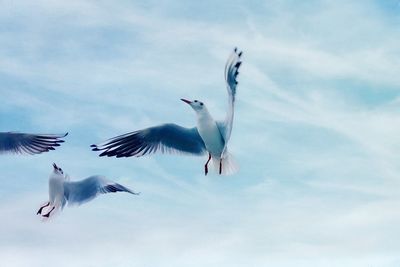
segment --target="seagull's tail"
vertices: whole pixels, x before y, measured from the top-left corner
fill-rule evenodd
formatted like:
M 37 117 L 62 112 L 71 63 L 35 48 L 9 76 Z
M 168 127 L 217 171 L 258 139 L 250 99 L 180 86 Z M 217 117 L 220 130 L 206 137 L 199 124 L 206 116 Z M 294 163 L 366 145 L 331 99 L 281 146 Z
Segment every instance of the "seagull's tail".
M 220 172 L 220 162 L 221 164 L 221 175 L 232 175 L 239 171 L 239 166 L 234 158 L 232 154 L 226 151 L 221 159 L 215 158 L 213 156 L 212 160 L 215 171 L 218 173 Z

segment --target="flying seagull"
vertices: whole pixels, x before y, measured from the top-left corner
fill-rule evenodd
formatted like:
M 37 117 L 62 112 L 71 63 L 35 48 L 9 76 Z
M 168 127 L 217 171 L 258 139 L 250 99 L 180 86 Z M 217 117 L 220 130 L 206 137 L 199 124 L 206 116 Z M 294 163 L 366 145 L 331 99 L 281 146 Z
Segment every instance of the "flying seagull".
M 0 132 L 0 154 L 5 153 L 30 154 L 39 154 L 43 152 L 47 152 L 54 149 L 62 143 L 65 141 L 60 139 L 63 138 L 69 133 L 59 135 L 53 134 L 33 134 L 14 132 Z
M 202 155 L 208 153 L 208 160 L 204 166 L 205 176 L 208 172 L 208 165 L 211 159 L 219 174 L 231 174 L 238 170 L 237 166 L 227 148 L 227 145 L 231 135 L 234 113 L 234 108 L 237 83 L 238 70 L 242 62 L 241 59 L 242 52 L 235 49 L 229 57 L 225 66 L 225 78 L 228 95 L 228 111 L 224 121 L 215 121 L 210 114 L 204 103 L 197 100 L 190 101 L 182 98 L 181 100 L 191 106 L 197 115 L 197 127 L 187 128 L 171 123 L 156 126 L 132 132 L 112 138 L 98 145 L 91 145 L 93 151 L 102 151 L 99 156 L 118 157 L 129 157 L 134 156 L 138 157 L 159 151 L 163 152 Z
M 79 205 L 94 199 L 97 195 L 102 194 L 118 192 L 127 192 L 136 195 L 141 193 L 136 193 L 125 187 L 117 183 L 108 180 L 102 176 L 92 176 L 80 181 L 70 181 L 68 175 L 64 175 L 64 171 L 53 162 L 53 170 L 49 178 L 49 201 L 38 209 L 37 214 L 49 218 L 51 214 L 60 209 L 63 209 L 66 203 L 70 205 L 78 204 Z M 46 214 L 42 214 L 44 208 L 47 208 Z

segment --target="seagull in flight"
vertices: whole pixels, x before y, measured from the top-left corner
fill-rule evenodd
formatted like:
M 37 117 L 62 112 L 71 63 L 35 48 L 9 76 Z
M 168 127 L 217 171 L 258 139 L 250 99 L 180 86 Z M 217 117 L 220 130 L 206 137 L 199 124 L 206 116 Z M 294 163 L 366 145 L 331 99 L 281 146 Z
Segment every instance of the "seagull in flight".
M 196 100 L 191 101 L 186 99 L 180 99 L 186 103 L 195 111 L 197 119 L 197 126 L 192 128 L 187 128 L 171 123 L 164 124 L 132 132 L 115 137 L 97 145 L 91 145 L 93 151 L 102 151 L 99 156 L 118 157 L 129 157 L 134 156 L 138 157 L 159 151 L 163 153 L 175 153 L 199 155 L 203 155 L 208 153 L 208 159 L 204 166 L 205 176 L 208 172 L 208 164 L 212 158 L 213 164 L 219 174 L 231 174 L 239 170 L 231 155 L 228 151 L 227 145 L 231 135 L 234 113 L 235 96 L 236 94 L 238 70 L 242 62 L 241 60 L 242 52 L 235 48 L 227 60 L 225 67 L 225 78 L 228 96 L 228 110 L 225 120 L 221 121 L 215 121 L 202 101 Z
M 59 146 L 65 141 L 60 138 L 63 138 L 69 134 L 67 133 L 59 135 L 53 134 L 33 134 L 14 132 L 0 132 L 0 154 L 5 153 L 28 154 L 39 154 L 43 152 L 47 152 L 51 150 L 55 150 L 55 147 Z
M 68 175 L 64 175 L 64 171 L 53 162 L 53 170 L 49 178 L 49 201 L 38 209 L 37 215 L 41 215 L 44 217 L 48 218 L 58 210 L 63 209 L 66 203 L 70 205 L 78 204 L 79 205 L 94 199 L 97 195 L 102 194 L 120 192 L 127 192 L 138 196 L 141 193 L 136 193 L 125 187 L 117 183 L 108 180 L 102 176 L 95 175 L 79 181 L 70 181 Z M 45 207 L 48 210 L 43 214 Z

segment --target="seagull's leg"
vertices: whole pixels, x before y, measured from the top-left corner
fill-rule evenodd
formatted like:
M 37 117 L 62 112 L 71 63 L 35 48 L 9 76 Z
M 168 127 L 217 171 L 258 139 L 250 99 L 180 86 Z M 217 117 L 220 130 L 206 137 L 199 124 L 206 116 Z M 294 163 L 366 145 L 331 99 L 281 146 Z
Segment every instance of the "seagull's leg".
M 55 206 L 51 207 L 53 208 L 46 214 L 41 216 L 49 218 L 50 214 L 55 208 Z
M 219 169 L 219 173 L 221 176 L 222 172 L 222 158 L 220 160 Z
M 50 205 L 50 202 L 49 202 L 43 206 L 42 205 L 38 211 L 37 210 L 37 215 L 41 214 L 43 209 L 44 208 Z
M 204 167 L 205 167 L 205 175 L 209 174 L 208 173 L 208 164 L 211 159 L 211 155 L 209 152 L 209 157 Z

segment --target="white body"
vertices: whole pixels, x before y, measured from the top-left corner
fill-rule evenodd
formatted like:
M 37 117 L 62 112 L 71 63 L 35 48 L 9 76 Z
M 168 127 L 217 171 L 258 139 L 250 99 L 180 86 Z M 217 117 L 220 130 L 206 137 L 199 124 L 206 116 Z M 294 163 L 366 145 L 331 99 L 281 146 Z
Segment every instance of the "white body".
M 49 181 L 49 201 L 51 206 L 53 206 L 57 209 L 61 207 L 64 200 L 64 183 L 65 179 L 63 175 L 57 172 L 53 172 L 50 176 Z
M 207 150 L 212 156 L 214 158 L 220 159 L 222 155 L 224 148 L 224 141 L 215 121 L 211 116 L 205 107 L 197 112 L 197 128 L 200 135 L 205 145 Z
M 221 174 L 226 175 L 230 175 L 236 173 L 238 170 L 238 166 L 234 159 L 232 155 L 228 152 L 227 143 L 224 139 L 224 136 L 216 121 L 213 119 L 205 105 L 200 102 L 192 102 L 190 104 L 195 111 L 197 116 L 197 129 L 201 138 L 203 141 L 207 151 L 210 153 L 212 161 L 214 168 L 217 172 L 220 172 L 220 166 L 221 168 Z

